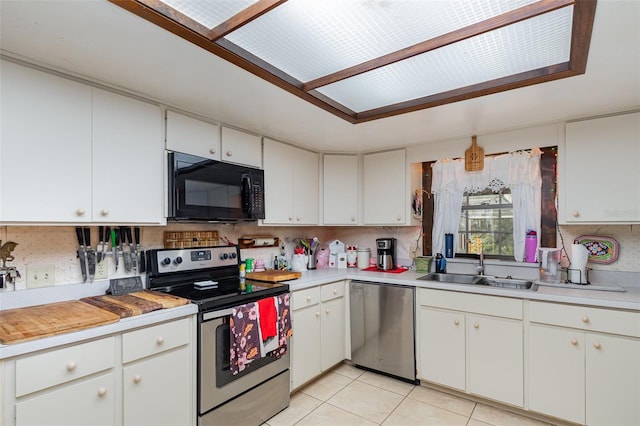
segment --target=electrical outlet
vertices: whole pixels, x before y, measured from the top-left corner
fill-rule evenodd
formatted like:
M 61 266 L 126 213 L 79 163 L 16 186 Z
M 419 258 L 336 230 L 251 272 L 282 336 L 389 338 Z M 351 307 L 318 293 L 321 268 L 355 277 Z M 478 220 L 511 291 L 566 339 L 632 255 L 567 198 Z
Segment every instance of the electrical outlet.
M 96 264 L 95 276 L 94 277 L 95 280 L 99 280 L 108 279 L 108 263 L 106 259 L 105 259 L 100 262 Z
M 53 286 L 55 283 L 55 265 L 38 265 L 40 266 L 27 267 L 27 288 L 32 288 L 49 286 Z

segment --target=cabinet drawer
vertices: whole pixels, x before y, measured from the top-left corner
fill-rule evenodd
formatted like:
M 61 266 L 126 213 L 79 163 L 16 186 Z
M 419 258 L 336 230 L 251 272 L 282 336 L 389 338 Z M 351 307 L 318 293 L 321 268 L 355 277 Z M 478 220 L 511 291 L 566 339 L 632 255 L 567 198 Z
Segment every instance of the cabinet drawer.
M 294 311 L 309 306 L 316 304 L 320 302 L 320 287 L 314 287 L 303 290 L 292 292 L 292 310 Z
M 163 352 L 189 343 L 192 334 L 190 318 L 185 318 L 179 320 L 158 325 L 123 334 L 123 363 L 130 362 L 148 356 Z
M 323 302 L 344 296 L 345 288 L 344 280 L 338 282 L 332 283 L 321 286 L 321 301 Z
M 540 302 L 530 302 L 529 311 L 530 322 L 532 322 L 576 328 L 585 330 L 602 332 L 636 337 L 640 337 L 640 313 L 636 312 L 622 311 L 608 309 Z
M 420 304 L 423 306 L 429 306 L 441 308 L 508 318 L 519 319 L 523 319 L 523 302 L 519 299 L 514 299 L 457 292 L 427 289 L 420 289 Z
M 97 372 L 113 368 L 115 364 L 115 338 L 113 337 L 81 344 L 19 359 L 16 362 L 16 398 L 33 392 L 93 374 Z

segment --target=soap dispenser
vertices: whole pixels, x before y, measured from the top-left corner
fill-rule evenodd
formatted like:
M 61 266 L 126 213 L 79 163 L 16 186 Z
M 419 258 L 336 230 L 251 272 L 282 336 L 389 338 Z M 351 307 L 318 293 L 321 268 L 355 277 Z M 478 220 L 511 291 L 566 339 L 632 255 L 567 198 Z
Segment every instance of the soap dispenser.
M 435 261 L 436 267 L 436 273 L 446 273 L 446 260 L 442 254 L 441 253 L 437 253 L 436 258 L 436 263 Z

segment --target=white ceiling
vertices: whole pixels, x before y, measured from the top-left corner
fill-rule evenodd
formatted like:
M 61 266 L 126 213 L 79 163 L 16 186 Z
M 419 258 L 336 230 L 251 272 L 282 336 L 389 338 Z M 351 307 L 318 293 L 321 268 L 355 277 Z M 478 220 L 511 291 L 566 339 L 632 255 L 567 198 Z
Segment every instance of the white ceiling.
M 3 53 L 135 92 L 163 103 L 276 139 L 321 151 L 366 151 L 440 141 L 629 109 L 640 106 L 640 0 L 602 0 L 598 2 L 586 74 L 356 125 L 350 124 L 104 0 L 68 1 L 64 0 L 30 1 L 0 0 L 0 47 Z

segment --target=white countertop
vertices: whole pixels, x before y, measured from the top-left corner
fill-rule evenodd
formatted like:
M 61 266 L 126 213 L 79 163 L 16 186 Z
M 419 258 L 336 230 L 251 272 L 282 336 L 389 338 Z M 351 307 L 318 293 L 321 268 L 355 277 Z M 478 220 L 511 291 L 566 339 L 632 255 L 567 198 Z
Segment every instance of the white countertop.
M 515 290 L 483 286 L 465 285 L 418 280 L 427 273 L 410 271 L 399 273 L 392 273 L 333 268 L 329 269 L 304 271 L 301 278 L 284 282 L 290 285 L 291 292 L 340 280 L 356 280 L 414 286 L 418 288 L 428 288 L 533 300 L 567 303 L 598 307 L 640 311 L 640 283 L 631 282 L 602 282 L 597 285 L 614 285 L 624 287 L 625 292 L 587 290 L 589 289 L 539 286 L 537 291 Z M 179 307 L 160 310 L 137 316 L 122 319 L 118 322 L 88 329 L 9 345 L 0 345 L 0 360 L 28 353 L 109 335 L 182 317 L 197 314 L 197 305 L 189 304 Z M 0 306 L 2 310 L 75 299 L 104 294 L 109 281 L 87 284 L 69 285 L 30 290 L 24 290 L 0 293 Z
M 286 282 L 292 291 L 298 290 L 343 279 L 356 280 L 414 286 L 418 288 L 428 288 L 518 298 L 530 300 L 557 302 L 640 311 L 640 286 L 631 283 L 605 282 L 596 284 L 604 286 L 609 285 L 623 286 L 625 292 L 589 290 L 587 285 L 583 288 L 573 288 L 551 287 L 540 285 L 537 291 L 517 290 L 490 287 L 417 280 L 427 273 L 410 271 L 399 273 L 391 273 L 371 271 L 363 271 L 355 269 L 325 269 L 304 271 L 301 278 Z

